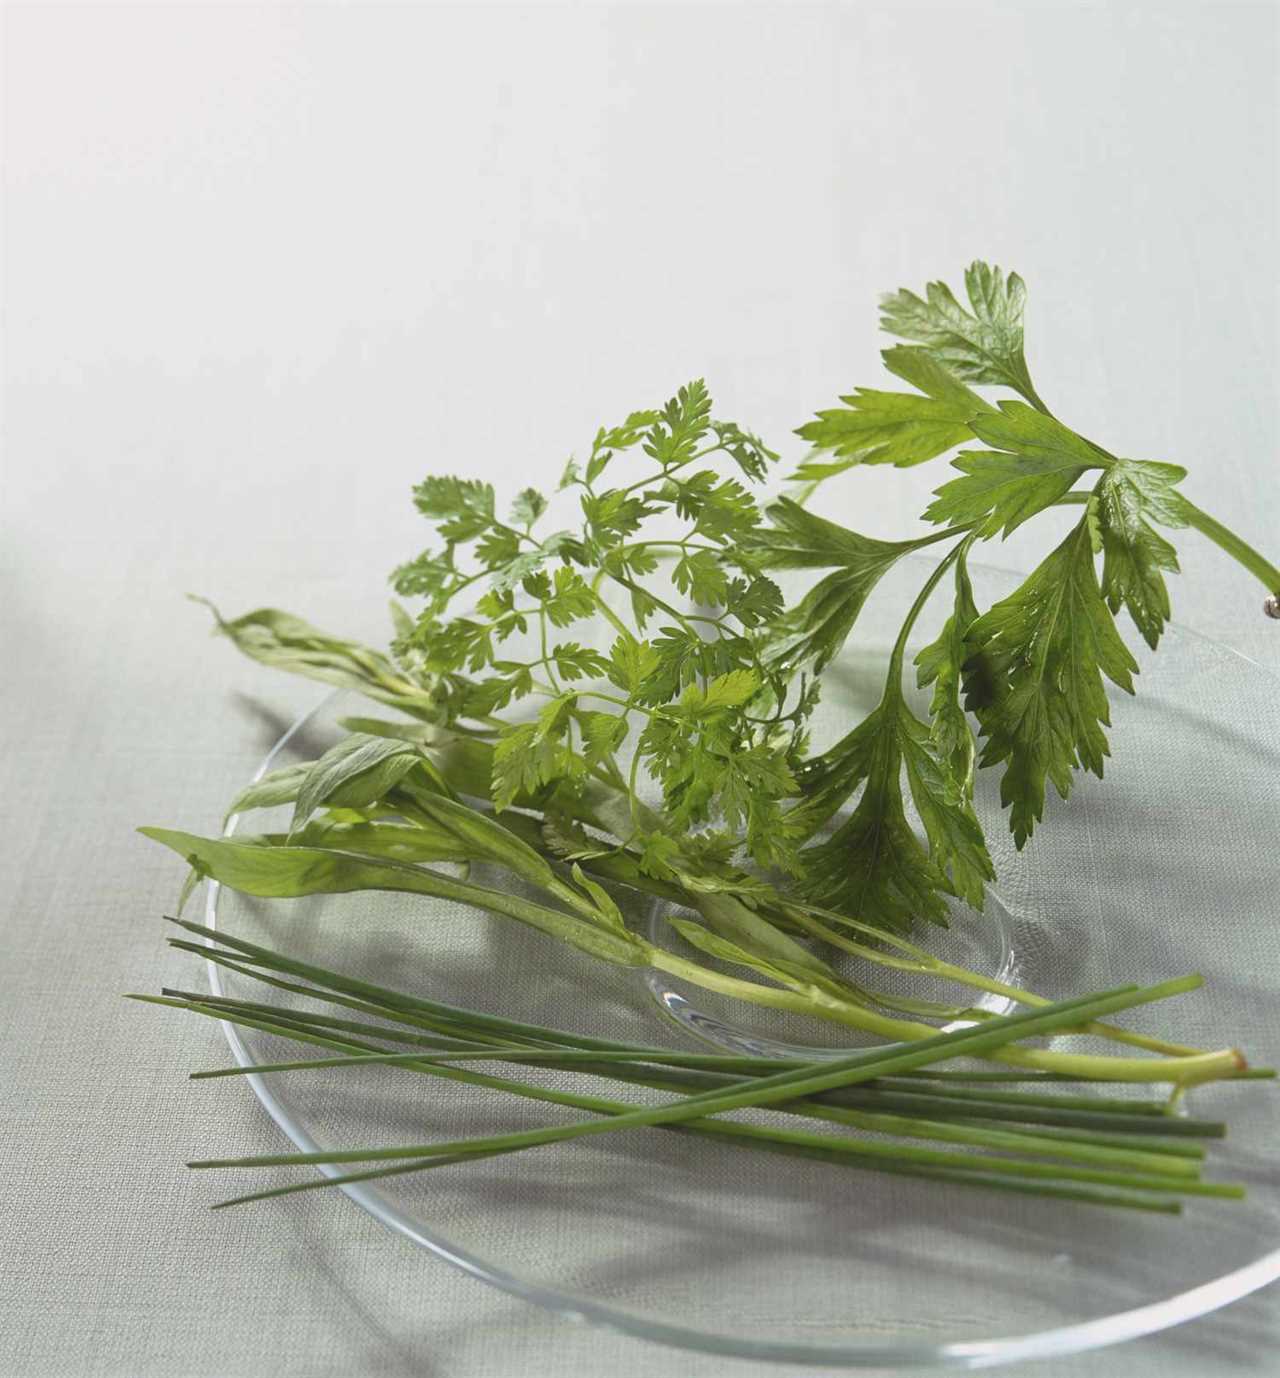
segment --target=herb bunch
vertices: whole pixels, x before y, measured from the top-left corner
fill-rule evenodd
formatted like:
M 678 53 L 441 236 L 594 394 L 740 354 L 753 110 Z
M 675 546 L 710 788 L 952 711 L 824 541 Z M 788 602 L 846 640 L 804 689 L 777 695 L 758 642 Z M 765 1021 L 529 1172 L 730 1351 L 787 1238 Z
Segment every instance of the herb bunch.
M 978 909 L 995 870 L 972 802 L 977 768 L 1001 767 L 1001 797 L 1019 848 L 1042 820 L 1048 784 L 1066 797 L 1077 769 L 1101 775 L 1108 748 L 1107 682 L 1129 693 L 1138 667 L 1117 622 L 1122 611 L 1153 648 L 1171 612 L 1166 577 L 1178 568 L 1168 530 L 1198 529 L 1275 592 L 1280 571 L 1182 495 L 1180 466 L 1115 456 L 1054 417 L 1034 387 L 1023 352 L 1023 281 L 977 262 L 966 273 L 967 307 L 941 282 L 884 300 L 883 327 L 906 342 L 884 351 L 885 365 L 910 391 L 857 390 L 798 430 L 813 447 L 790 496 L 760 501 L 777 455 L 738 423 L 716 419 L 702 381 L 596 435 L 585 458 L 564 469 L 558 506 L 576 501 L 575 525 L 549 530 L 553 502 L 529 488 L 501 511 L 492 485 L 471 478 L 427 477 L 413 500 L 436 534 L 430 547 L 393 572 L 395 634 L 389 655 L 329 635 L 288 614 L 266 608 L 218 625 L 244 652 L 267 664 L 360 691 L 410 720 L 351 719 L 351 735 L 318 761 L 272 773 L 234 800 L 230 811 L 293 803 L 290 831 L 227 840 L 147 828 L 204 874 L 258 896 L 380 888 L 445 896 L 534 925 L 610 961 L 654 966 L 751 1002 L 818 1015 L 898 1040 L 930 1037 L 937 1019 L 974 1011 L 891 995 L 840 977 L 823 954 L 835 951 L 1043 1005 L 1040 997 L 939 961 L 909 939 L 919 922 L 945 923 L 952 896 Z M 877 582 L 902 557 L 938 545 L 943 555 L 904 614 L 877 707 L 831 747 L 812 753 L 808 728 L 826 668 L 839 656 Z M 817 486 L 861 464 L 912 466 L 962 448 L 924 516 L 934 529 L 912 540 L 874 540 L 806 509 Z M 1097 1025 L 1092 1029 L 1160 1057 L 1087 1057 L 1000 1045 L 993 1058 L 1061 1073 L 1186 1083 L 1238 1071 L 1239 1060 Z M 972 549 L 1059 505 L 1080 509 L 1078 521 L 1012 595 L 983 610 L 976 605 L 966 565 Z M 633 887 L 700 915 L 670 923 L 700 953 L 765 979 L 738 978 L 649 942 L 629 930 L 604 883 Z M 906 650 L 921 610 L 946 580 L 954 606 L 941 634 L 914 658 L 916 680 L 933 691 L 925 717 L 908 704 Z M 437 868 L 440 862 L 493 864 L 537 888 L 538 903 Z M 821 577 L 789 607 L 774 574 L 814 570 Z M 990 401 L 977 386 L 1013 394 Z

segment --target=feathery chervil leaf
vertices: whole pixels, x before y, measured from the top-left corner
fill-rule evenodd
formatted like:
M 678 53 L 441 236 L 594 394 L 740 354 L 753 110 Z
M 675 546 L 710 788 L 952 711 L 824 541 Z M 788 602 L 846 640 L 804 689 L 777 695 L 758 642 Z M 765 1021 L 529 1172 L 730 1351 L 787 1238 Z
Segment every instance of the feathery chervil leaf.
M 628 724 L 623 716 L 602 712 L 590 712 L 581 715 L 582 732 L 587 763 L 593 765 L 614 753 L 621 745 L 628 733 Z
M 512 520 L 521 526 L 531 526 L 546 509 L 548 500 L 540 493 L 531 487 L 523 490 L 514 501 L 512 507 Z
M 711 428 L 711 401 L 704 380 L 698 379 L 679 389 L 676 396 L 668 401 L 644 440 L 643 450 L 666 469 L 687 462 L 695 454 L 698 444 Z
M 923 462 L 973 438 L 970 422 L 975 415 L 993 410 L 987 402 L 961 383 L 923 349 L 898 346 L 883 352 L 884 362 L 891 372 L 920 389 L 920 394 L 888 392 L 861 388 L 840 399 L 846 406 L 818 413 L 818 419 L 799 428 L 796 433 L 820 450 L 834 452 L 833 461 L 810 459 L 792 476 L 799 481 L 828 477 L 858 464 L 891 464 L 902 468 Z
M 1024 358 L 1022 317 L 1026 293 L 1025 284 L 1015 272 L 1005 276 L 1001 269 L 976 260 L 964 274 L 971 312 L 961 305 L 943 281 L 928 284 L 924 300 L 906 289 L 883 297 L 881 305 L 883 330 L 926 347 L 936 360 L 962 381 L 1009 386 L 1032 401 L 1035 395 Z
M 1170 613 L 1169 596 L 1163 573 L 1179 571 L 1175 548 L 1152 528 L 1151 520 L 1167 526 L 1184 526 L 1187 521 L 1175 486 L 1187 472 L 1178 466 L 1153 462 L 1118 460 L 1105 471 L 1096 491 L 1093 510 L 1101 538 L 1103 554 L 1102 592 L 1113 613 L 1125 606 L 1148 645 L 1155 649 Z
M 413 488 L 414 505 L 425 517 L 442 522 L 441 533 L 450 544 L 471 539 L 487 530 L 494 523 L 494 493 L 491 485 L 482 481 L 446 476 L 429 476 Z
M 1046 779 L 1051 780 L 1062 798 L 1069 794 L 1074 769 L 1085 768 L 1100 776 L 1109 749 L 1103 728 L 1110 723 L 1104 675 L 1126 692 L 1133 692 L 1132 676 L 1139 668 L 1118 633 L 1098 583 L 1088 518 L 1082 520 L 1016 591 L 983 614 L 969 628 L 970 659 L 965 668 L 968 704 L 978 717 L 984 741 L 980 765 L 1007 764 L 1001 783 L 1001 802 L 1010 807 L 1010 827 L 1020 848 L 1043 816 Z
M 962 452 L 952 464 L 964 474 L 939 488 L 924 517 L 936 523 L 965 524 L 982 522 L 981 535 L 1008 534 L 1021 523 L 1052 505 L 1064 495 L 1089 468 L 1102 468 L 1108 461 L 1067 427 L 1024 403 L 1004 400 L 999 411 L 973 419 L 972 431 L 995 450 Z

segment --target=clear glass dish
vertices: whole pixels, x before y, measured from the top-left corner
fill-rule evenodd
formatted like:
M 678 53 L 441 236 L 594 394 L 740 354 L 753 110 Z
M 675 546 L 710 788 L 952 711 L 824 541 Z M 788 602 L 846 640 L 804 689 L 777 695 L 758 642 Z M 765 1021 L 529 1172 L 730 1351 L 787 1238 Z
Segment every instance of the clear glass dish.
M 1248 1185 L 1247 1203 L 1189 1200 L 1182 1218 L 1142 1215 L 852 1172 L 641 1129 L 340 1190 L 390 1229 L 481 1280 L 564 1316 L 689 1350 L 830 1367 L 988 1366 L 1085 1350 L 1152 1333 L 1214 1310 L 1280 1277 L 1280 1090 L 1274 1082 L 1201 1087 L 1187 1098 L 1195 1114 L 1229 1116 L 1232 1136 L 1213 1151 L 1211 1176 Z M 1105 782 L 1080 775 L 1070 801 L 1051 799 L 1043 830 L 1017 855 L 998 815 L 998 783 L 984 771 L 978 802 L 1000 876 L 983 915 L 957 909 L 951 932 L 925 935 L 930 946 L 1053 997 L 1200 970 L 1207 988 L 1126 1022 L 1204 1047 L 1238 1043 L 1259 1062 L 1280 1062 L 1280 683 L 1249 660 L 1186 629 L 1171 628 L 1156 657 L 1141 649 L 1137 697 L 1113 694 L 1112 754 Z M 815 1053 L 850 1045 L 850 1033 L 718 1004 L 709 996 L 595 962 L 510 921 L 418 897 L 368 894 L 265 903 L 209 886 L 206 922 L 380 982 L 468 1006 L 610 1037 L 688 1046 L 695 1035 L 729 1046 L 801 1045 Z M 300 1150 L 411 1142 L 555 1122 L 555 1110 L 385 1068 L 247 1077 L 274 1122 Z M 887 576 L 841 666 L 814 736 L 832 737 L 876 701 L 893 611 L 919 584 L 928 562 L 908 561 Z M 262 767 L 316 757 L 337 735 L 342 716 L 383 712 L 353 695 L 334 694 L 288 729 Z M 286 1049 L 270 1037 L 224 1026 L 235 1059 L 244 1066 L 278 1059 Z M 254 999 L 291 999 L 209 965 L 212 988 Z M 981 568 L 973 572 L 981 607 L 1012 589 L 1016 576 Z M 917 637 L 923 645 L 946 612 L 939 599 Z M 661 929 L 664 914 L 639 905 L 631 920 Z M 264 1213 L 295 1208 L 286 1200 L 247 1208 Z M 909 990 L 939 999 L 937 982 Z M 263 1186 L 261 1175 L 219 1186 Z

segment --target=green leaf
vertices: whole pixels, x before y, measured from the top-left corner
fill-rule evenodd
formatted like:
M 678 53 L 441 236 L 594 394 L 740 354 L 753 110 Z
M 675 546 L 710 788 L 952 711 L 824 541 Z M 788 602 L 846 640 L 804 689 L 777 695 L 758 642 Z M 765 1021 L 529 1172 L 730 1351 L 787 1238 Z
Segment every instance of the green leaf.
M 566 711 L 572 695 L 550 702 L 538 722 L 520 724 L 504 729 L 493 749 L 492 797 L 495 809 L 500 812 L 509 807 L 521 796 L 536 796 L 542 788 L 561 778 L 574 778 L 582 774 L 583 761 L 563 745 L 562 734 L 568 720 Z
M 1155 531 L 1149 522 L 1158 521 L 1167 526 L 1186 525 L 1182 500 L 1174 485 L 1186 475 L 1179 466 L 1150 462 L 1119 460 L 1105 471 L 1095 492 L 1094 509 L 1104 553 L 1102 592 L 1113 614 L 1126 607 L 1147 644 L 1155 649 L 1170 613 L 1170 600 L 1163 574 L 1179 569 L 1175 548 Z
M 741 706 L 750 700 L 759 688 L 759 677 L 751 670 L 739 669 L 718 676 L 708 682 L 704 690 L 694 683 L 686 687 L 680 701 L 681 709 L 693 715 Z
M 575 884 L 589 896 L 595 907 L 598 923 L 621 934 L 627 933 L 625 921 L 616 903 L 602 885 L 588 877 L 575 861 L 570 869 Z
M 573 569 L 562 565 L 555 570 L 552 593 L 545 601 L 545 611 L 552 624 L 559 629 L 591 615 L 595 608 L 595 598 L 587 584 Z
M 665 468 L 672 468 L 687 462 L 695 454 L 698 444 L 709 430 L 711 401 L 704 382 L 698 379 L 679 389 L 676 396 L 668 401 L 646 437 L 643 448 L 646 453 Z
M 417 807 L 443 835 L 465 851 L 469 859 L 489 862 L 506 868 L 530 883 L 549 890 L 558 890 L 562 884 L 548 861 L 490 815 L 442 795 L 429 795 L 421 798 Z
M 294 802 L 312 768 L 312 762 L 294 764 L 267 772 L 235 796 L 225 811 L 224 820 L 232 815 L 256 809 L 278 806 Z
M 981 522 L 984 537 L 1001 532 L 1005 536 L 1024 521 L 1042 511 L 1062 497 L 1089 468 L 1102 468 L 1108 461 L 1067 427 L 1021 402 L 1004 401 L 1000 412 L 973 419 L 973 432 L 1000 452 L 963 452 L 952 464 L 965 475 L 938 488 L 935 501 L 926 511 L 925 518 L 936 523 L 960 525 Z
M 586 677 L 598 677 L 606 671 L 607 663 L 603 656 L 591 649 L 585 648 L 574 642 L 555 644 L 550 653 L 550 657 L 554 662 L 558 672 L 565 680 L 572 681 Z
M 611 682 L 625 693 L 631 694 L 639 692 L 658 668 L 658 656 L 649 642 L 629 637 L 619 637 L 611 648 L 607 673 Z
M 806 836 L 861 786 L 862 791 L 852 814 L 825 841 L 801 851 L 802 886 L 807 896 L 856 920 L 892 932 L 907 933 L 922 919 L 946 925 L 945 894 L 958 893 L 980 908 L 984 885 L 993 873 L 977 816 L 933 749 L 928 730 L 906 707 L 899 687 L 891 683 L 880 705 L 860 725 L 809 767 L 801 780 L 805 801 L 787 818 L 793 832 Z M 901 780 L 903 767 L 930 846 L 926 848 L 907 820 Z
M 901 468 L 924 462 L 972 438 L 971 420 L 980 413 L 993 411 L 989 404 L 957 380 L 922 349 L 899 346 L 883 352 L 889 370 L 918 387 L 924 395 L 886 392 L 860 388 L 841 398 L 845 408 L 818 412 L 818 419 L 800 427 L 796 433 L 822 451 L 833 452 L 842 462 L 820 464 L 808 460 L 793 477 L 801 481 L 823 478 L 858 464 L 892 464 Z
M 684 553 L 673 568 L 671 577 L 674 585 L 683 594 L 690 595 L 695 603 L 709 607 L 720 606 L 725 602 L 729 583 L 728 577 L 715 554 L 707 549 Z
M 518 534 L 508 529 L 495 527 L 486 532 L 475 545 L 475 556 L 487 569 L 503 571 L 504 586 L 514 583 L 521 575 L 512 573 L 505 568 L 520 557 L 520 543 Z M 528 562 L 530 557 L 526 556 L 522 569 L 529 569 L 537 566 Z M 533 552 L 535 558 L 541 552 Z
M 772 569 L 837 568 L 863 570 L 878 566 L 880 574 L 896 559 L 916 546 L 918 542 L 886 542 L 861 535 L 841 525 L 818 516 L 785 497 L 770 506 L 766 513 L 772 524 L 772 528 L 762 528 L 754 533 L 749 544 L 752 555 L 762 567 Z
M 393 738 L 353 734 L 338 743 L 311 765 L 298 791 L 290 832 L 295 833 L 318 808 L 325 804 L 350 807 L 358 807 L 378 801 L 417 763 L 427 764 L 415 744 Z
M 723 600 L 723 605 L 728 613 L 740 621 L 744 627 L 753 628 L 773 622 L 783 614 L 785 604 L 782 592 L 776 583 L 764 576 L 757 576 L 750 580 L 738 579 L 731 581 Z
M 768 464 L 777 461 L 779 456 L 771 450 L 756 436 L 731 422 L 713 421 L 711 424 L 720 444 L 732 457 L 746 476 L 754 482 L 763 482 L 767 475 Z
M 415 723 L 404 723 L 360 716 L 350 716 L 338 719 L 338 724 L 345 732 L 399 739 L 423 747 L 432 744 L 439 735 L 438 730 Z M 296 768 L 302 770 L 309 769 L 308 764 Z
M 831 976 L 826 968 L 803 949 L 798 949 L 802 959 L 792 961 L 783 956 L 756 950 L 755 944 L 727 938 L 696 922 L 669 915 L 667 921 L 690 945 L 716 960 L 746 967 L 786 988 L 806 993 L 817 990 L 844 998 L 848 995 L 840 983 Z M 765 920 L 758 921 L 768 927 Z
M 981 828 L 964 787 L 955 777 L 948 761 L 940 756 L 929 729 L 901 704 L 898 717 L 900 741 L 909 789 L 930 844 L 930 863 L 945 875 L 949 883 L 946 888 L 980 911 L 983 907 L 985 886 L 995 875 Z
M 817 516 L 784 497 L 767 510 L 774 527 L 754 533 L 750 554 L 764 567 L 786 569 L 836 567 L 835 571 L 816 584 L 797 605 L 776 621 L 768 654 L 771 663 L 796 667 L 812 659 L 815 670 L 821 670 L 843 645 L 869 595 L 885 572 L 902 556 L 931 544 L 935 538 L 927 536 L 914 541 L 887 542 L 861 535 Z
M 338 850 L 369 857 L 390 859 L 417 864 L 428 863 L 459 863 L 477 859 L 474 848 L 441 830 L 381 821 L 343 822 L 314 819 L 295 834 L 266 834 L 254 838 L 237 834 L 237 840 L 259 842 L 272 846 L 292 846 Z
M 530 487 L 522 490 L 513 503 L 511 516 L 512 522 L 521 527 L 531 527 L 547 508 L 547 499 L 535 489 Z
M 1084 767 L 1100 777 L 1109 751 L 1103 728 L 1110 723 L 1104 675 L 1128 693 L 1137 664 L 1119 636 L 1097 581 L 1088 519 L 1082 520 L 1016 591 L 983 614 L 968 628 L 971 657 L 966 666 L 966 689 L 985 738 L 980 765 L 1007 764 L 1001 783 L 1001 802 L 1011 809 L 1010 824 L 1017 846 L 1022 847 L 1043 815 L 1046 779 L 1051 780 L 1062 798 L 1069 794 L 1073 770 Z
M 961 699 L 964 665 L 968 657 L 967 633 L 978 614 L 963 553 L 956 563 L 954 611 L 945 624 L 938 638 L 920 651 L 915 658 L 919 687 L 935 686 L 930 705 L 932 742 L 939 758 L 944 762 L 965 798 L 972 798 L 975 763 L 975 742 Z
M 477 480 L 430 475 L 413 489 L 414 502 L 419 512 L 431 519 L 443 522 L 441 533 L 451 544 L 473 538 L 488 529 L 494 523 L 494 493 L 491 485 Z
M 606 931 L 596 924 L 509 893 L 444 876 L 427 868 L 385 858 L 373 859 L 339 851 L 299 846 L 272 846 L 231 839 L 209 839 L 173 830 L 144 827 L 138 831 L 183 856 L 195 871 L 239 891 L 263 898 L 283 898 L 373 890 L 415 893 L 448 899 L 514 918 L 602 959 L 626 965 L 643 965 L 645 948 L 639 941 Z
M 396 592 L 405 597 L 420 597 L 435 600 L 441 597 L 457 576 L 451 562 L 444 556 L 429 550 L 423 552 L 413 560 L 397 567 L 389 578 Z M 406 633 L 397 623 L 397 630 L 402 636 Z
M 628 734 L 628 724 L 622 716 L 601 712 L 591 712 L 580 715 L 587 765 L 592 766 L 615 753 L 622 744 Z
M 623 489 L 613 489 L 597 496 L 584 494 L 581 499 L 581 505 L 592 539 L 605 548 L 616 544 L 635 533 L 639 529 L 645 518 L 659 512 L 661 508 L 640 498 L 628 495 Z
M 964 276 L 971 310 L 964 309 L 943 281 L 928 284 L 924 300 L 905 289 L 881 299 L 882 328 L 892 335 L 924 345 L 936 361 L 964 382 L 1007 385 L 1033 401 L 1035 396 L 1024 358 L 1022 320 L 1026 293 L 1025 284 L 1015 272 L 1006 277 L 1000 269 L 975 260 Z
M 225 620 L 213 604 L 202 598 L 195 598 L 213 611 L 219 633 L 228 636 L 241 652 L 262 664 L 319 681 L 357 691 L 418 718 L 432 720 L 438 715 L 427 691 L 406 678 L 387 657 L 363 645 L 329 635 L 300 618 L 276 609 L 260 608 L 231 621 Z

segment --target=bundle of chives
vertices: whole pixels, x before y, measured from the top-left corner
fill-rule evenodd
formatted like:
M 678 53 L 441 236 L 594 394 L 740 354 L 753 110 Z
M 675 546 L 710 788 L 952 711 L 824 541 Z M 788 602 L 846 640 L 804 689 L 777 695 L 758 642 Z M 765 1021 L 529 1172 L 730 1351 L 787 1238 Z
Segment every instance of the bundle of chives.
M 1045 1005 L 904 1045 L 870 1049 L 827 1062 L 686 1052 L 592 1038 L 459 1008 L 364 982 L 195 924 L 174 920 L 203 943 L 172 937 L 171 944 L 273 987 L 367 1016 L 362 1021 L 265 1003 L 178 991 L 131 998 L 183 1009 L 325 1050 L 328 1056 L 193 1073 L 196 1080 L 241 1074 L 384 1065 L 587 1112 L 593 1117 L 554 1127 L 438 1143 L 202 1160 L 191 1167 L 260 1167 L 286 1165 L 384 1164 L 237 1197 L 220 1206 L 497 1156 L 621 1129 L 651 1127 L 849 1167 L 1126 1208 L 1177 1213 L 1181 1196 L 1242 1197 L 1241 1186 L 1200 1180 L 1201 1140 L 1222 1137 L 1221 1122 L 1175 1118 L 1149 1102 L 1064 1094 L 1039 1089 L 1060 1079 L 1046 1074 L 940 1072 L 935 1065 L 953 1058 L 982 1056 L 1028 1036 L 1079 1029 L 1098 1017 L 1194 989 L 1201 981 L 1193 975 L 1146 988 L 1132 986 Z M 676 1100 L 652 1106 L 541 1086 L 459 1066 L 496 1061 L 567 1071 L 677 1094 Z M 859 1137 L 756 1125 L 717 1117 L 743 1109 L 765 1109 L 862 1131 Z M 1007 1091 L 981 1086 L 984 1080 L 1035 1082 L 1035 1090 Z M 945 1151 L 902 1140 L 939 1142 L 983 1151 Z

